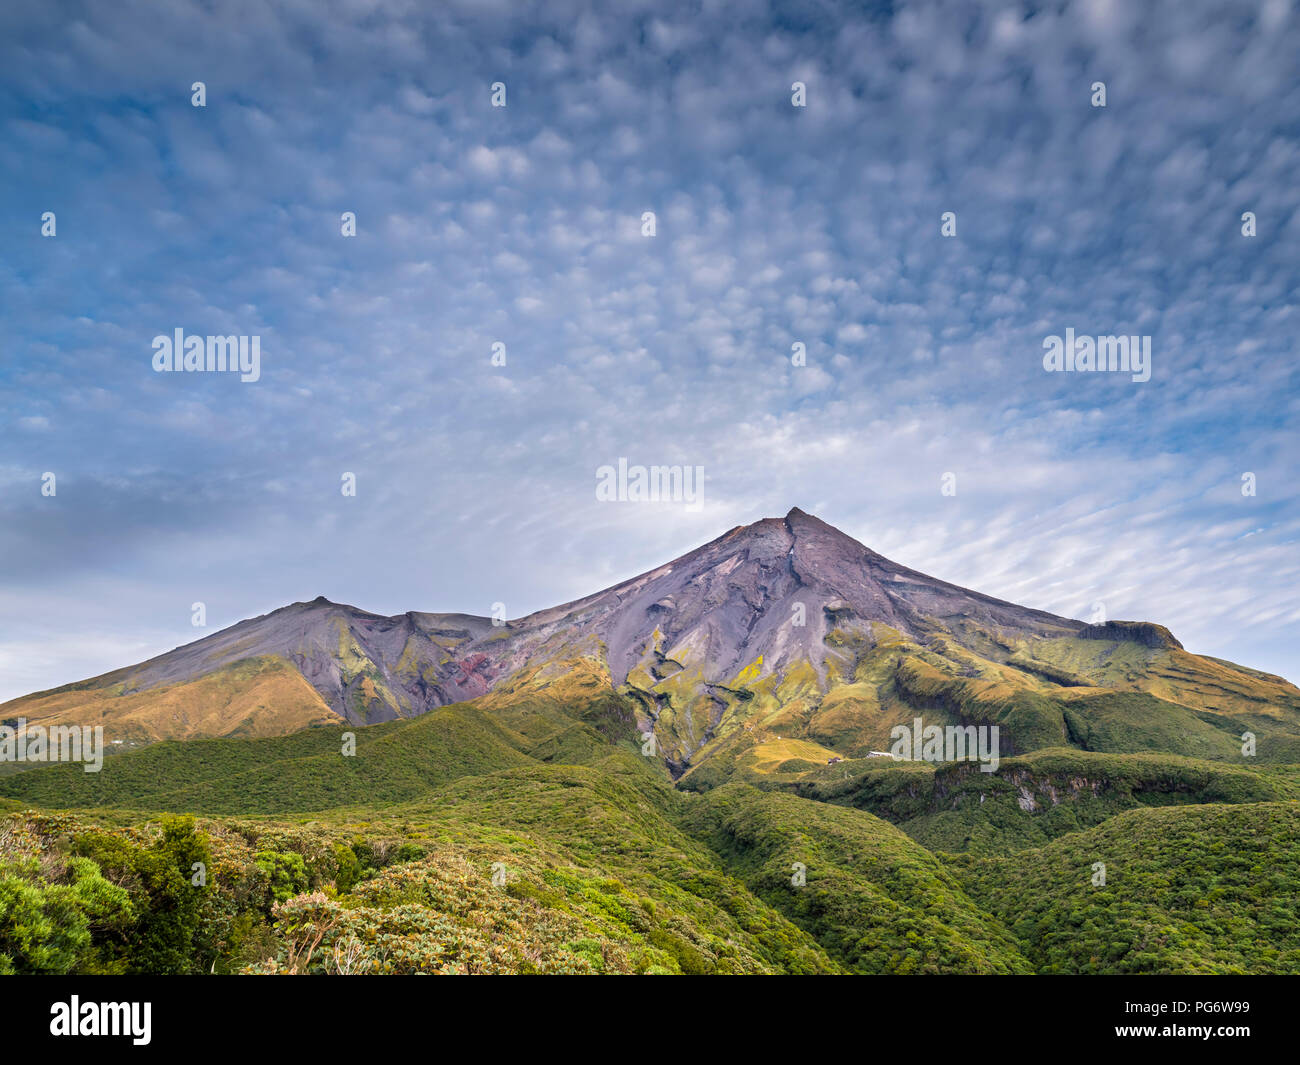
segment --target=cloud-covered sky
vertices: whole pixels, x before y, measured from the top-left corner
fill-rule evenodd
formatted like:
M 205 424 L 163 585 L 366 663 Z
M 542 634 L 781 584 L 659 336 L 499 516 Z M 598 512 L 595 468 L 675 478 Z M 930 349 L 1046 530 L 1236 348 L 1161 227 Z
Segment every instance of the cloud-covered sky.
M 801 506 L 901 564 L 1059 615 L 1159 620 L 1192 649 L 1300 679 L 1297 308 L 1300 285 L 1300 15 L 1287 2 L 831 3 L 495 2 L 22 3 L 0 9 L 0 311 L 0 699 L 79 679 L 148 657 L 248 616 L 320 595 L 368 609 L 525 613 L 584 595 L 672 558 L 738 525 Z M 153 372 L 152 339 L 174 331 L 261 336 L 261 379 Z M 1043 371 L 1043 339 L 1065 333 L 1152 337 L 1152 378 Z M 704 506 L 596 501 L 596 469 L 617 461 L 705 467 Z M 192 603 L 206 603 L 207 629 L 191 626 Z M 340 235 L 344 211 L 356 212 L 357 237 Z M 206 83 L 206 107 L 191 106 L 193 82 Z M 806 84 L 806 107 L 792 107 L 792 83 Z M 956 237 L 941 235 L 943 213 L 956 213 Z M 492 107 L 492 83 L 506 85 L 506 107 Z

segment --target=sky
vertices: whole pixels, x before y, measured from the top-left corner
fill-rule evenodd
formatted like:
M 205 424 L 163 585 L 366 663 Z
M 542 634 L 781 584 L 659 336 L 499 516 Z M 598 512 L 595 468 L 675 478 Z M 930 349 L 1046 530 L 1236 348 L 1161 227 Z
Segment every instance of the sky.
M 900 563 L 985 593 L 1066 616 L 1159 621 L 1191 649 L 1300 680 L 1297 309 L 1300 286 L 1300 14 L 1287 2 L 858 3 L 402 2 L 69 3 L 23 0 L 0 11 L 0 700 L 98 675 L 295 601 L 323 596 L 367 610 L 524 614 L 577 598 L 665 562 L 739 525 L 802 507 Z M 155 372 L 153 339 L 174 332 L 260 337 L 260 375 Z M 1046 371 L 1044 340 L 1074 334 L 1150 336 L 1152 375 Z M 598 468 L 618 463 L 704 467 L 697 503 L 597 499 Z

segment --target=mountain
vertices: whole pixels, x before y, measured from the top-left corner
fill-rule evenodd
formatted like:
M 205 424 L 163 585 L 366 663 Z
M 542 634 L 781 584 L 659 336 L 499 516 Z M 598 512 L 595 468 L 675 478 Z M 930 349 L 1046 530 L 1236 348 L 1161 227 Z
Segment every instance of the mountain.
M 1 767 L 0 889 L 25 905 L 0 918 L 0 972 L 741 973 L 1297 973 L 1300 959 L 1300 692 L 1281 678 L 1187 652 L 1163 626 L 1145 621 L 1091 625 L 1010 604 L 901 567 L 799 510 L 732 531 L 675 561 L 584 599 L 497 626 L 488 618 L 417 613 L 386 618 L 320 599 L 252 619 L 134 667 L 6 704 L 0 719 L 103 724 L 120 751 L 93 774 L 76 763 Z M 883 758 L 893 725 L 997 725 L 999 764 Z M 188 889 L 196 861 L 216 871 L 203 893 Z
M 785 516 L 742 526 L 667 564 L 582 599 L 504 623 L 470 615 L 411 612 L 389 618 L 318 598 L 253 618 L 137 665 L 0 705 L 0 720 L 97 724 L 127 746 L 163 739 L 279 735 L 333 723 L 372 724 L 424 715 L 434 708 L 465 702 L 504 719 L 524 699 L 566 700 L 604 690 L 626 698 L 635 731 L 655 734 L 656 749 L 672 775 L 704 787 L 733 775 L 804 774 L 835 759 L 856 759 L 889 748 L 891 728 L 923 716 L 927 724 L 997 724 L 1004 756 L 1061 746 L 1100 752 L 1162 751 L 1199 758 L 1241 761 L 1242 732 L 1256 733 L 1261 761 L 1300 760 L 1300 690 L 1280 678 L 1187 652 L 1165 627 L 1144 621 L 1092 625 L 999 600 L 900 566 L 796 507 Z

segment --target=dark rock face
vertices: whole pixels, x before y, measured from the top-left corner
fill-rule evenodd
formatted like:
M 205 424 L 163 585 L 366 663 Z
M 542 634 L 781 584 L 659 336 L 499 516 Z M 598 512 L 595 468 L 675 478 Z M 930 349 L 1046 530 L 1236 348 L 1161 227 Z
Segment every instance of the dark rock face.
M 1083 638 L 1105 640 L 1121 640 L 1139 643 L 1151 648 L 1167 648 L 1183 650 L 1183 646 L 1166 627 L 1151 622 L 1109 621 L 1100 625 L 1087 625 L 1080 634 Z
M 828 649 L 825 640 L 833 628 L 870 637 L 870 622 L 881 622 L 916 640 L 943 633 L 960 643 L 965 624 L 1011 637 L 1078 635 L 1084 623 L 1021 607 L 947 583 L 895 564 L 797 507 L 784 516 L 737 528 L 672 562 L 588 597 L 501 625 L 479 616 L 411 612 L 388 618 L 318 598 L 251 619 L 117 674 L 132 691 L 189 680 L 251 656 L 278 655 L 292 662 L 335 711 L 352 722 L 372 722 L 423 713 L 434 707 L 479 696 L 528 665 L 591 653 L 602 645 L 612 684 L 620 687 L 643 662 L 662 676 L 674 670 L 691 670 L 705 687 L 726 684 L 741 670 L 760 661 L 759 676 L 805 661 L 822 673 Z

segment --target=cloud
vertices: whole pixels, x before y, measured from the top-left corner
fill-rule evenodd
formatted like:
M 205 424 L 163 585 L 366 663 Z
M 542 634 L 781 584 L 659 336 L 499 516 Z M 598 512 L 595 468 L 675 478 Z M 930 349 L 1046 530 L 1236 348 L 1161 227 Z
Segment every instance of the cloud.
M 0 627 L 0 698 L 121 666 L 127 648 L 102 633 L 140 634 L 139 658 L 185 640 L 189 603 L 205 599 L 216 624 L 322 594 L 385 613 L 417 609 L 526 614 L 653 566 L 740 523 L 804 506 L 902 563 L 1009 599 L 1079 617 L 1103 600 L 1110 616 L 1160 620 L 1190 646 L 1300 679 L 1295 590 L 1297 374 L 1294 241 L 1300 218 L 1296 15 L 1284 5 L 1157 4 L 1139 22 L 1126 4 L 1073 2 L 1025 16 L 990 2 L 957 19 L 939 2 L 863 11 L 735 5 L 676 16 L 640 2 L 601 12 L 567 0 L 525 12 L 472 4 L 215 7 L 58 3 L 0 14 L 0 125 L 17 150 L 0 159 L 8 253 L 0 267 L 10 339 L 0 409 L 0 577 L 15 621 Z M 706 506 L 698 513 L 595 502 L 595 468 L 619 458 L 706 467 Z M 150 339 L 173 330 L 262 336 L 262 381 L 152 373 Z M 1070 328 L 1087 335 L 1146 333 L 1153 337 L 1153 379 L 1042 372 L 1042 339 Z M 193 81 L 207 82 L 207 108 L 189 106 Z M 40 213 L 53 210 L 58 236 L 39 237 Z M 59 473 L 57 497 L 39 494 L 44 471 Z M 490 85 L 507 83 L 508 107 L 492 108 Z M 1095 80 L 1107 82 L 1107 108 L 1089 105 Z M 808 107 L 791 107 L 793 81 L 807 83 Z M 1258 237 L 1241 236 L 1242 212 L 1257 213 Z M 356 212 L 357 237 L 340 235 L 342 212 Z M 356 498 L 338 491 L 344 471 L 357 474 Z M 31 654 L 31 625 L 39 624 L 47 653 Z M 642 236 L 642 212 L 656 212 L 657 235 Z M 957 496 L 939 493 L 943 473 L 956 474 Z M 939 232 L 945 211 L 957 215 L 956 237 Z

